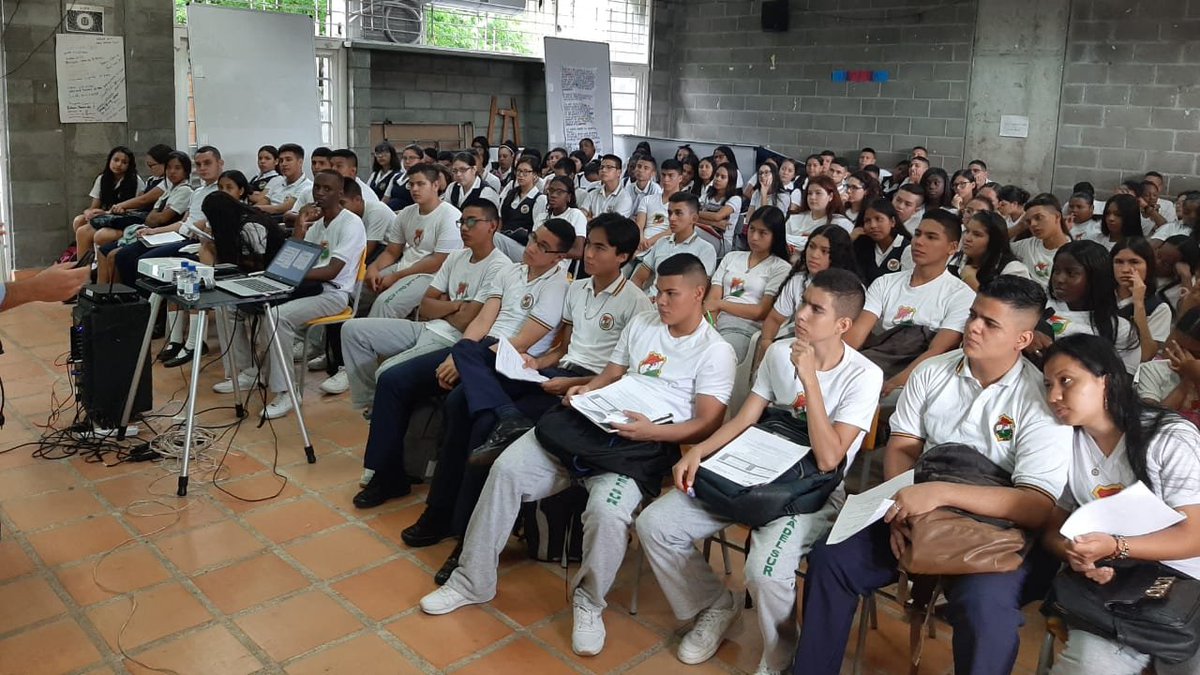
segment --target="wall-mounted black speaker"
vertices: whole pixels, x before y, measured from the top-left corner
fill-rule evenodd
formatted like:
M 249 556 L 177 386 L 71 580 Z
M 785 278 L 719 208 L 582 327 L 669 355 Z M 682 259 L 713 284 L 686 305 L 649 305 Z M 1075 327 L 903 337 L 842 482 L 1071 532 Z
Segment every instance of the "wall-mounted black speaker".
M 789 4 L 788 0 L 763 0 L 762 5 L 761 23 L 763 31 L 770 32 L 787 32 L 789 28 Z

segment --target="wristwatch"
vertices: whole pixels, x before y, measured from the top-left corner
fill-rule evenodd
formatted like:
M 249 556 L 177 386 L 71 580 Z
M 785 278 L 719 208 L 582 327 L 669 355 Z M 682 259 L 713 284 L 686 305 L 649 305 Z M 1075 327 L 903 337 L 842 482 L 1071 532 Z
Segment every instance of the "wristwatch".
M 1116 553 L 1108 557 L 1108 560 L 1124 560 L 1129 558 L 1130 552 L 1128 543 L 1125 536 L 1112 534 L 1110 536 L 1114 539 L 1117 549 Z

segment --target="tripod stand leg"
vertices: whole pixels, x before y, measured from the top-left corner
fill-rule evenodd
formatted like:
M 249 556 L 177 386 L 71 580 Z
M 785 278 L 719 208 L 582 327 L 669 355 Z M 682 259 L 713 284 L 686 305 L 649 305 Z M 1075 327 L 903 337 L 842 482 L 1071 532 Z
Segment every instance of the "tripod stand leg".
M 189 392 L 185 425 L 185 436 L 181 469 L 181 473 L 178 482 L 177 496 L 187 496 L 190 456 L 193 447 L 195 419 L 194 420 L 199 377 L 201 369 L 202 351 L 198 346 L 192 353 L 191 380 L 189 384 Z M 207 315 L 205 311 L 199 311 L 196 326 L 198 341 L 205 335 Z
M 296 392 L 294 380 L 291 369 L 287 367 L 287 391 L 292 403 L 304 444 L 304 451 L 308 463 L 312 464 L 316 462 L 315 452 L 309 437 L 303 417 L 300 395 Z M 271 332 L 271 343 L 270 348 L 274 350 L 279 364 L 290 364 L 290 345 L 287 351 L 278 339 L 277 317 L 269 306 L 264 313 L 268 322 L 268 327 Z

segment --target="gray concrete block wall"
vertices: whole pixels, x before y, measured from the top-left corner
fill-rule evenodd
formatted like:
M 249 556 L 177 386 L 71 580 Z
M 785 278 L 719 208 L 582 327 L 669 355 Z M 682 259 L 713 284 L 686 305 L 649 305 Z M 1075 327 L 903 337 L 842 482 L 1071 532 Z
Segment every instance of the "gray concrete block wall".
M 1076 181 L 1090 181 L 1106 195 L 1123 179 L 1140 177 L 1147 169 L 1166 173 L 1169 193 L 1200 188 L 1196 175 L 1200 167 L 1200 96 L 1197 92 L 1200 45 L 1195 39 L 1200 25 L 1200 2 L 1183 0 L 1162 0 L 1135 2 L 1112 0 L 1074 0 L 1067 42 L 1062 102 L 1055 167 L 1054 191 L 1064 195 Z
M 6 66 L 10 71 L 29 60 L 5 80 L 11 176 L 12 221 L 9 225 L 17 268 L 36 267 L 49 263 L 72 239 L 69 220 L 89 204 L 87 193 L 113 145 L 128 145 L 138 154 L 139 167 L 144 175 L 141 153 L 155 143 L 174 143 L 173 3 L 166 0 L 95 0 L 87 4 L 106 7 L 109 35 L 125 35 L 128 123 L 115 124 L 59 124 L 53 37 L 67 1 L 59 0 L 21 3 L 13 13 L 14 2 L 6 4 L 4 49 Z
M 973 2 L 927 11 L 928 3 L 901 0 L 880 4 L 838 0 L 792 2 L 791 29 L 786 33 L 764 33 L 760 24 L 761 3 L 730 0 L 690 3 L 668 0 L 657 5 L 654 36 L 656 61 L 652 70 L 650 132 L 688 139 L 716 139 L 768 145 L 780 152 L 799 157 L 827 148 L 856 157 L 859 147 L 874 146 L 884 163 L 892 163 L 918 144 L 928 146 L 935 160 L 953 166 L 962 162 L 975 7 Z M 887 70 L 889 82 L 833 83 L 832 70 Z M 660 53 L 669 67 L 669 77 L 661 77 Z M 670 101 L 671 112 L 664 112 L 662 101 Z
M 507 106 L 511 97 L 515 98 L 520 117 L 522 141 L 526 145 L 544 150 L 548 138 L 545 100 L 544 67 L 542 63 L 452 54 L 437 54 L 377 49 L 355 48 L 350 50 L 349 70 L 352 83 L 350 128 L 352 147 L 362 156 L 369 156 L 370 125 L 388 120 L 395 123 L 447 124 L 474 123 L 475 135 L 486 135 L 492 94 L 498 96 L 501 107 Z

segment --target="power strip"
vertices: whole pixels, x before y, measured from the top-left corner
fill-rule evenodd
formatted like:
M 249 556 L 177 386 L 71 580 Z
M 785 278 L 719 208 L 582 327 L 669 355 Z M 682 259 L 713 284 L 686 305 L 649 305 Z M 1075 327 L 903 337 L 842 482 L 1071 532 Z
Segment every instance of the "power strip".
M 90 431 L 83 431 L 81 435 L 85 438 L 96 438 L 105 439 L 117 436 L 119 429 L 106 429 L 93 427 Z M 130 425 L 126 427 L 125 438 L 131 438 L 137 436 L 141 429 L 136 425 Z

